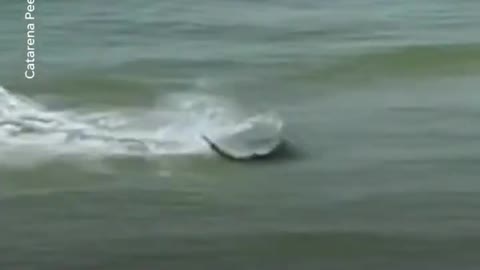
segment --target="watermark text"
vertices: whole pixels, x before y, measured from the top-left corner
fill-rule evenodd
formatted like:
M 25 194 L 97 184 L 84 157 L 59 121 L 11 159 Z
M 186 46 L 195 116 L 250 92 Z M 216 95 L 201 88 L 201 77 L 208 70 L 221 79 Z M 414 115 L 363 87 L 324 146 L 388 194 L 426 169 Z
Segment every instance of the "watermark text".
M 27 45 L 26 50 L 26 58 L 25 63 L 26 61 L 25 78 L 28 79 L 33 79 L 35 76 L 35 0 L 27 0 L 27 5 L 26 10 L 24 18 L 25 18 L 27 31 L 26 34 L 26 41 Z

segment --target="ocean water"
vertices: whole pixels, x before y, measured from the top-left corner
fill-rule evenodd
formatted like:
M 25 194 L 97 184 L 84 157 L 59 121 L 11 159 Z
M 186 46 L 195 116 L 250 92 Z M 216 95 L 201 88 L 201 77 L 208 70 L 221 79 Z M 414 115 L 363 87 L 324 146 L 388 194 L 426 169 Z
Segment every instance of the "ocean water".
M 103 270 L 197 269 L 410 269 L 478 269 L 480 265 L 480 126 L 480 2 L 475 0 L 342 0 L 338 1 L 288 0 L 273 1 L 193 0 L 35 1 L 35 79 L 27 80 L 24 75 L 27 55 L 27 23 L 24 19 L 27 0 L 3 2 L 0 16 L 0 270 L 96 269 Z M 280 159 L 238 163 L 219 158 L 200 140 L 200 134 L 239 127 L 252 119 L 273 119 L 284 124 L 283 135 L 292 151 Z

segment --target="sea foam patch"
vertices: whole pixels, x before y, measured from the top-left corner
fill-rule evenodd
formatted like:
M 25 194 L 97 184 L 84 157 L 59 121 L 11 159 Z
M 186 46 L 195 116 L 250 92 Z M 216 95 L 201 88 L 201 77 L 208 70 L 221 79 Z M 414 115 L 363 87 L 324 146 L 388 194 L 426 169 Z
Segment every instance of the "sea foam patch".
M 213 96 L 197 94 L 187 95 L 171 95 L 162 99 L 158 107 L 133 111 L 120 108 L 110 111 L 92 111 L 79 113 L 74 111 L 52 111 L 30 99 L 13 93 L 0 86 L 0 159 L 11 158 L 12 154 L 50 158 L 61 155 L 109 156 L 116 155 L 150 156 L 207 154 L 212 152 L 201 136 L 207 134 L 218 140 L 223 145 L 227 145 L 236 152 L 263 151 L 261 147 L 270 147 L 265 143 L 261 145 L 245 144 L 244 141 L 252 141 L 252 135 L 258 141 L 276 141 L 282 125 L 281 120 L 272 114 L 248 115 L 231 101 Z

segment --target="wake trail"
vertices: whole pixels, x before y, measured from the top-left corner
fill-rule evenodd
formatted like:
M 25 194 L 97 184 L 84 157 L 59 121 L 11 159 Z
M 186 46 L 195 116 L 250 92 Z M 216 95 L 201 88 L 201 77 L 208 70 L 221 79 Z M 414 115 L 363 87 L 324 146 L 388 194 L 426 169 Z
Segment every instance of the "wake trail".
M 249 115 L 233 103 L 219 97 L 196 94 L 167 96 L 157 108 L 130 110 L 117 109 L 113 111 L 100 112 L 96 111 L 78 112 L 71 110 L 53 111 L 23 96 L 13 94 L 5 88 L 0 87 L 0 161 L 19 153 L 48 157 L 65 154 L 106 156 L 121 155 L 151 156 L 207 154 L 212 152 L 200 137 L 205 134 L 220 138 L 225 135 L 236 137 L 242 136 L 252 129 L 259 136 L 265 138 L 275 136 L 282 124 L 281 120 L 272 113 Z

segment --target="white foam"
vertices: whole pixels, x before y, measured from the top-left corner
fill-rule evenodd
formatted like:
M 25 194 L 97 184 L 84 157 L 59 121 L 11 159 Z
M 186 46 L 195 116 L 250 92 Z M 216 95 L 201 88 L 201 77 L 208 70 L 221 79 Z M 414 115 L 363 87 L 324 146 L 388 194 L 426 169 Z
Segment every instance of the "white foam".
M 72 111 L 52 111 L 25 97 L 13 94 L 0 86 L 0 163 L 15 160 L 15 156 L 20 156 L 17 160 L 24 160 L 25 156 L 35 159 L 47 159 L 60 155 L 97 155 L 101 156 L 120 155 L 145 155 L 154 156 L 210 153 L 210 149 L 201 138 L 201 134 L 231 135 L 235 133 L 243 134 L 247 130 L 255 129 L 258 137 L 276 137 L 282 122 L 270 114 L 250 117 L 228 100 L 209 95 L 172 95 L 165 98 L 156 108 L 135 111 L 121 110 L 106 112 L 91 111 L 79 113 Z

